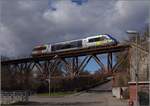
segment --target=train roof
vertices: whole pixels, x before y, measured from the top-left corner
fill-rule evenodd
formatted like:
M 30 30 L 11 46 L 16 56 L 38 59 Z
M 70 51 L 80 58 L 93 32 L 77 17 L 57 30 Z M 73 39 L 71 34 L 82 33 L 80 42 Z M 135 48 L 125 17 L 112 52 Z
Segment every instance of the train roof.
M 93 36 L 91 36 L 81 39 L 70 40 L 64 41 L 53 43 L 48 43 L 41 45 L 35 47 L 35 48 L 38 47 L 42 46 L 51 45 L 60 44 L 67 43 L 75 41 L 78 41 L 89 38 L 99 37 L 106 36 L 106 35 L 110 37 L 112 39 L 117 40 L 113 38 L 111 34 L 105 34 L 107 33 L 103 34 L 96 34 Z
M 71 40 L 64 41 L 56 43 L 52 43 L 54 44 L 67 43 L 68 42 L 69 43 L 70 42 L 82 40 L 88 38 L 100 37 L 105 35 L 109 35 L 107 34 L 97 34 L 94 36 L 92 36 L 81 39 Z
M 52 43 L 54 44 L 65 43 L 69 43 L 70 42 L 83 40 L 85 38 L 82 39 L 70 40 L 58 42 L 59 43 Z

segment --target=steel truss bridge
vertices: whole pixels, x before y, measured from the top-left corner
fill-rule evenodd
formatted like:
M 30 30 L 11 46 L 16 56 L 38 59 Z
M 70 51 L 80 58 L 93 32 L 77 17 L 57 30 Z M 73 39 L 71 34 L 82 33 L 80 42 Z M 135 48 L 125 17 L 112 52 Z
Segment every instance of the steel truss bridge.
M 2 67 L 7 68 L 9 69 L 7 70 L 15 71 L 17 70 L 21 72 L 25 72 L 33 71 L 34 68 L 38 69 L 41 73 L 41 75 L 43 74 L 48 76 L 48 75 L 56 70 L 59 65 L 59 64 L 63 64 L 66 68 L 66 72 L 68 76 L 74 77 L 79 76 L 81 70 L 82 71 L 86 67 L 91 59 L 95 60 L 98 65 L 100 66 L 101 70 L 106 71 L 111 73 L 115 72 L 118 67 L 125 61 L 128 61 L 130 58 L 130 52 L 129 54 L 130 45 L 126 45 L 120 44 L 121 45 L 113 46 L 101 47 L 87 48 L 83 48 L 75 50 L 65 51 L 63 52 L 51 53 L 47 55 L 40 56 L 34 57 L 29 57 L 16 59 L 10 60 L 2 60 L 1 63 Z M 126 55 L 122 55 L 122 58 L 114 64 L 113 57 L 113 53 L 118 53 L 121 52 L 126 52 Z M 103 55 L 101 54 L 106 54 L 107 56 L 107 67 L 105 67 L 104 63 L 98 55 Z M 83 59 L 78 59 L 81 57 L 83 57 Z M 69 58 L 69 62 L 68 60 L 67 58 Z M 8 67 L 5 67 L 6 66 Z

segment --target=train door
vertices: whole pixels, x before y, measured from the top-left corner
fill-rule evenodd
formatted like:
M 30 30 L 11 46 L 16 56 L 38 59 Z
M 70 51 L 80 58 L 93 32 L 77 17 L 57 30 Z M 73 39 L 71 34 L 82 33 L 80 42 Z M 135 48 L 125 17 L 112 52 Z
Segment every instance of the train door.
M 47 49 L 47 53 L 50 53 L 51 51 L 51 45 L 49 44 Z
M 88 47 L 87 42 L 88 44 L 88 39 L 86 38 L 82 40 L 82 46 L 83 48 Z

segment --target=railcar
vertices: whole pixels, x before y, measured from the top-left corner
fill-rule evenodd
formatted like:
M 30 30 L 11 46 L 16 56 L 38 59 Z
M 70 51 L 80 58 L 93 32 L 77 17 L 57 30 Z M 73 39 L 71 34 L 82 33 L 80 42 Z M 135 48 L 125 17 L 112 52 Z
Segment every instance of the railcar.
M 48 52 L 52 50 L 48 50 L 50 49 L 50 45 L 46 44 L 44 45 L 42 45 L 34 47 L 32 51 L 32 56 L 36 55 L 40 55 L 48 53 Z
M 90 37 L 89 37 L 82 39 L 69 41 L 63 42 L 52 44 L 47 44 L 39 46 L 37 46 L 32 50 L 32 54 L 33 56 L 36 55 L 41 55 L 50 53 L 55 52 L 65 51 L 70 50 L 82 48 L 89 48 L 101 46 L 116 45 L 118 44 L 118 41 L 110 35 L 108 34 L 98 34 L 98 35 Z
M 75 49 L 83 47 L 83 42 L 82 44 L 83 40 L 84 39 L 78 39 L 80 40 L 75 40 L 69 41 L 58 43 L 51 45 L 51 51 L 50 52 L 62 51 L 66 50 Z

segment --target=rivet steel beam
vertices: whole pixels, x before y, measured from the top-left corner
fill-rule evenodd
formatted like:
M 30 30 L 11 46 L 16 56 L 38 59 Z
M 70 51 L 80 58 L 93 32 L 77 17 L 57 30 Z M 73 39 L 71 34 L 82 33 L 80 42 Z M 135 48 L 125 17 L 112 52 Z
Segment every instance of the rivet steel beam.
M 113 59 L 112 53 L 120 52 L 124 51 L 128 51 L 130 46 L 128 45 L 117 45 L 119 46 L 106 47 L 88 48 L 81 49 L 77 50 L 74 50 L 57 53 L 57 57 L 55 52 L 48 55 L 36 57 L 32 57 L 19 59 L 12 60 L 2 61 L 2 65 L 8 65 L 10 69 L 17 71 L 18 69 L 20 72 L 27 71 L 32 71 L 34 68 L 35 67 L 43 74 L 51 74 L 48 72 L 53 72 L 57 69 L 60 64 L 64 64 L 65 68 L 66 66 L 66 71 L 67 75 L 73 76 L 78 76 L 83 69 L 84 71 L 84 69 L 92 58 L 96 61 L 96 63 L 100 66 L 102 70 L 115 71 L 120 65 L 121 64 L 127 59 L 129 60 L 129 58 L 127 58 L 129 54 L 128 54 L 123 57 L 113 66 Z M 100 57 L 96 56 L 101 54 L 108 54 L 107 57 L 107 68 L 106 70 L 105 66 Z M 79 56 L 80 58 L 81 56 L 85 56 L 85 58 L 83 58 L 83 60 L 79 60 Z M 69 58 L 69 60 L 66 59 Z M 69 61 L 72 60 L 71 62 Z M 80 61 L 80 63 L 78 62 Z

